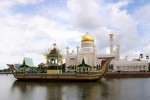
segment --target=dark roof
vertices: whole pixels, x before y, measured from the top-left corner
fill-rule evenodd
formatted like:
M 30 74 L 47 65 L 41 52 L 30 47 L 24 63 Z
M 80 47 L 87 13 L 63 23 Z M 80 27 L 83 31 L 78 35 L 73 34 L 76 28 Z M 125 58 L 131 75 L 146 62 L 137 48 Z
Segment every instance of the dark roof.
M 46 56 L 51 57 L 55 57 L 62 58 L 62 55 L 61 55 L 59 50 L 55 48 L 52 49 L 54 50 L 51 50 L 49 54 Z
M 76 67 L 91 67 L 91 66 L 86 64 L 84 60 L 84 57 L 82 60 L 82 63 Z

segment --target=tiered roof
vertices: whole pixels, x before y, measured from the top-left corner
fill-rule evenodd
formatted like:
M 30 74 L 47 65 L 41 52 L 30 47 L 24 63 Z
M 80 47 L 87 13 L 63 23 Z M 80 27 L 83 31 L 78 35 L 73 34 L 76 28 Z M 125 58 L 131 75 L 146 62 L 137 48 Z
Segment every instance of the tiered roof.
M 52 58 L 53 57 L 62 58 L 62 55 L 60 54 L 60 50 L 59 50 L 54 47 L 49 53 L 48 55 L 47 53 L 47 57 Z

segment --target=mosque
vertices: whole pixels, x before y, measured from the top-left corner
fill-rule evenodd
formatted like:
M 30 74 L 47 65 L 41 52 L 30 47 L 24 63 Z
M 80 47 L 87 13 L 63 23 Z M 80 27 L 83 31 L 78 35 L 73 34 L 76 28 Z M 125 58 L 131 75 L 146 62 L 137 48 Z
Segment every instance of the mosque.
M 96 51 L 96 47 L 94 43 L 94 38 L 88 33 L 87 33 L 82 37 L 81 42 L 81 47 L 80 49 L 78 45 L 76 48 L 76 54 L 74 51 L 70 52 L 69 51 L 69 47 L 66 47 L 66 60 L 65 58 L 66 64 L 66 69 L 67 67 L 71 68 L 69 67 L 74 67 L 80 64 L 81 64 L 83 58 L 85 62 L 85 63 L 89 65 L 90 67 L 91 65 L 93 69 L 97 67 L 100 67 L 101 64 L 100 57 L 98 57 Z M 68 70 L 67 68 L 66 70 Z
M 81 49 L 78 45 L 76 48 L 76 52 L 72 51 L 70 53 L 69 47 L 66 47 L 66 55 L 65 59 L 66 63 L 66 70 L 69 70 L 73 69 L 72 71 L 74 71 L 74 66 L 75 67 L 80 64 L 81 64 L 83 58 L 85 62 L 85 63 L 91 66 L 92 66 L 93 70 L 97 68 L 100 68 L 102 60 L 102 58 L 109 57 L 110 57 L 114 56 L 115 58 L 110 64 L 108 67 L 108 70 L 111 71 L 115 72 L 118 71 L 148 71 L 149 69 L 148 61 L 137 61 L 139 60 L 128 61 L 126 57 L 126 59 L 120 59 L 120 45 L 117 45 L 115 49 L 114 50 L 113 37 L 113 33 L 109 34 L 110 50 L 110 54 L 108 54 L 98 55 L 96 47 L 94 42 L 94 38 L 88 33 L 87 33 L 82 37 L 81 42 Z

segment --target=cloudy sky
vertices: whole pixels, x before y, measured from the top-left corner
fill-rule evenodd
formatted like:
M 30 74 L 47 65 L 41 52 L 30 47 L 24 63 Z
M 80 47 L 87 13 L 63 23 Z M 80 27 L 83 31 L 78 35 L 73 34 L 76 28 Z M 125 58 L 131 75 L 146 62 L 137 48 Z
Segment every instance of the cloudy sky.
M 0 0 L 0 69 L 7 68 L 6 64 L 11 63 L 22 63 L 23 57 L 28 57 L 33 58 L 35 65 L 45 61 L 43 54 L 47 52 L 48 48 L 52 49 L 52 45 L 55 41 L 57 43 L 57 47 L 61 48 L 62 53 L 65 55 L 65 47 L 69 46 L 71 51 L 77 47 L 75 46 L 80 46 L 81 37 L 88 31 L 95 39 L 95 43 L 97 47 L 99 53 L 108 53 L 109 47 L 109 33 L 112 32 L 114 33 L 114 45 L 121 44 L 121 57 L 127 56 L 131 59 L 133 58 L 137 58 L 140 53 L 145 54 L 143 56 L 150 55 L 150 10 L 150 0 Z

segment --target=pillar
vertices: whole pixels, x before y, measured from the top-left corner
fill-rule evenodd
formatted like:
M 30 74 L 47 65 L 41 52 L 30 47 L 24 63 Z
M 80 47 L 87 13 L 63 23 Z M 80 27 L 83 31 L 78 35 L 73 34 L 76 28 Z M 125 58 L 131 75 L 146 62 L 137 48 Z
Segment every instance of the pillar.
M 77 48 L 77 54 L 76 61 L 76 65 L 80 64 L 79 63 L 78 59 L 79 61 L 79 46 L 75 47 Z
M 93 57 L 93 66 L 96 66 L 96 46 L 94 44 L 94 48 Z
M 116 51 L 117 55 L 117 59 L 115 60 L 119 61 L 120 59 L 120 45 L 118 43 L 117 48 L 117 53 Z
M 113 51 L 113 34 L 111 33 L 109 34 L 110 38 L 110 54 L 111 54 L 115 53 Z
M 65 58 L 66 66 L 66 71 L 69 64 L 68 58 L 69 52 L 69 47 L 66 47 L 66 60 Z

